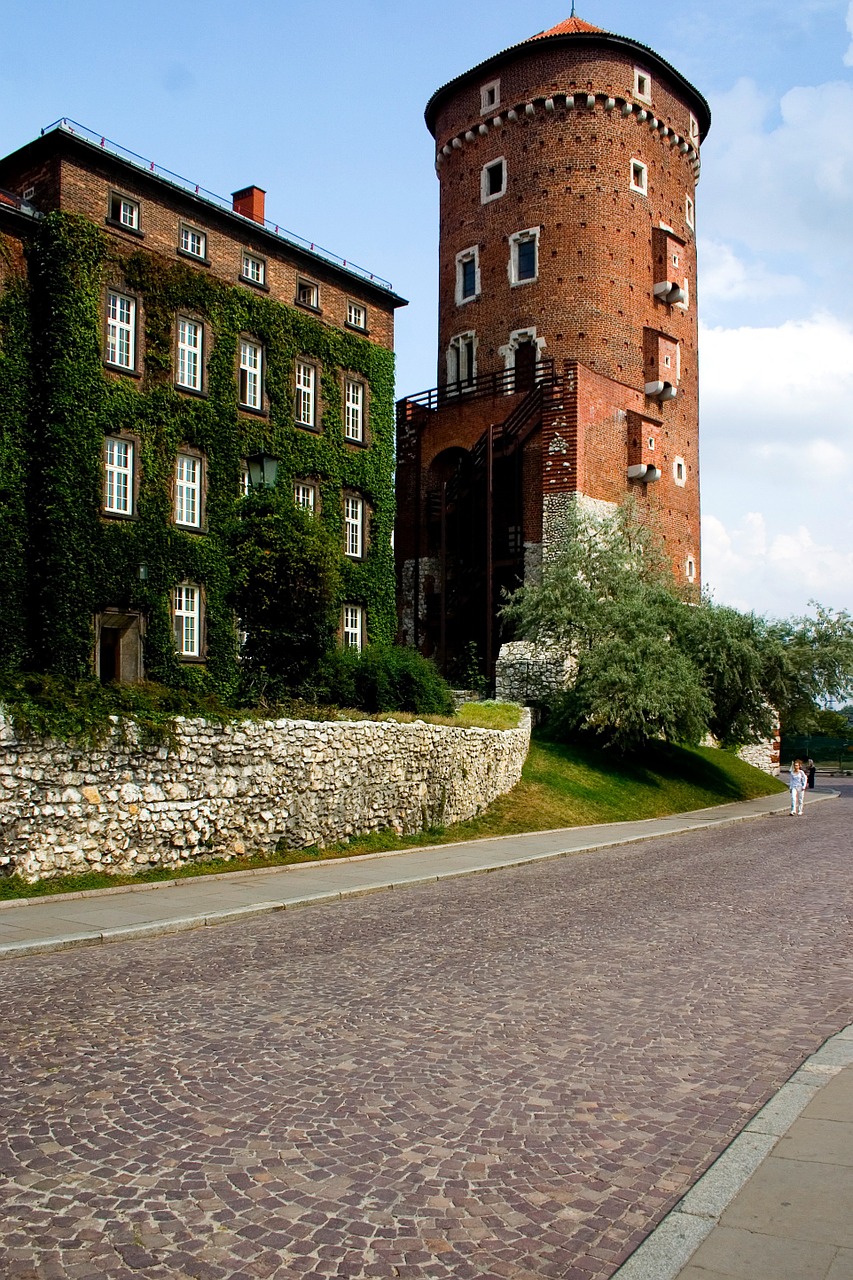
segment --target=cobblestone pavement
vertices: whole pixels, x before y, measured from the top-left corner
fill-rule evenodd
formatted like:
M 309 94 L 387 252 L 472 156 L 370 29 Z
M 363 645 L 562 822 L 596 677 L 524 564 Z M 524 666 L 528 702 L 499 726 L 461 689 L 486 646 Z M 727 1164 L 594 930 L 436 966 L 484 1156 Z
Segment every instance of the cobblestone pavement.
M 0 1093 L 0 1274 L 7 1280 L 257 1280 L 318 1280 L 322 1277 L 483 1278 L 593 1280 L 609 1276 L 740 1128 L 823 1038 L 853 1020 L 850 941 L 853 787 L 840 800 L 819 805 L 801 819 L 775 818 L 256 920 L 228 928 L 5 962 Z

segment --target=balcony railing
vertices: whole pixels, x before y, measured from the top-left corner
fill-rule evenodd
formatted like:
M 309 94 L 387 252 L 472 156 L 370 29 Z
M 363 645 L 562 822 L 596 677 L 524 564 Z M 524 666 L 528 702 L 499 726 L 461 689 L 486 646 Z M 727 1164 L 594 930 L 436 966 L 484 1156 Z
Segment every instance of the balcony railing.
M 77 137 L 132 165 L 158 177 L 181 189 L 238 217 L 243 216 L 234 212 L 231 199 L 216 194 L 152 161 L 145 158 L 68 118 L 62 118 L 41 130 L 42 135 L 55 131 L 62 131 Z M 289 245 L 306 251 L 355 275 L 388 292 L 394 292 L 390 282 L 317 244 L 295 234 L 270 220 L 266 220 L 262 223 L 257 223 Z M 253 219 L 245 219 L 252 224 Z
M 530 391 L 534 386 L 553 382 L 555 377 L 554 360 L 541 360 L 532 368 L 520 370 L 512 368 L 493 373 L 478 375 L 471 380 L 450 383 L 405 397 L 398 402 L 398 413 L 405 415 L 412 406 L 432 411 L 449 404 L 462 402 L 467 399 L 494 397 Z

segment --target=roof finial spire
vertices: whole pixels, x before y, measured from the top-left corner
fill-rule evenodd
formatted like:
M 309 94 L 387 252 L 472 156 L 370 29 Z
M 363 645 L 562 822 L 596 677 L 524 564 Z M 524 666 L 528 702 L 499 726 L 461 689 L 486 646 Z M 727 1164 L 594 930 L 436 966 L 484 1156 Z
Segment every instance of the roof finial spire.
M 575 17 L 575 0 L 572 0 L 572 4 L 570 17 Z

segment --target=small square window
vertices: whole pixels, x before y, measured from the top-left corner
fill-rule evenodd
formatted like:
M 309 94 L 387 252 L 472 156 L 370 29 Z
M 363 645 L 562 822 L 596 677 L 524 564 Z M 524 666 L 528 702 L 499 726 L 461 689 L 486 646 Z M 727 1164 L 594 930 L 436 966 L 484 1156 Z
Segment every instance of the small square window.
M 176 376 L 176 385 L 187 389 L 200 391 L 202 387 L 203 328 L 200 323 L 181 317 L 178 321 L 178 356 Z
M 652 435 L 647 438 L 647 444 L 649 451 L 655 451 L 655 439 Z
M 644 71 L 635 67 L 634 74 L 634 96 L 644 102 L 651 103 L 651 77 Z
M 207 240 L 206 234 L 183 224 L 180 231 L 180 248 L 182 252 L 190 256 L 201 259 L 206 259 Z
M 136 303 L 134 299 L 110 290 L 107 297 L 107 330 L 106 357 L 107 363 L 122 369 L 134 370 L 136 358 L 135 346 L 136 328 Z
M 675 457 L 673 464 L 673 476 L 676 484 L 680 487 L 684 487 L 686 483 L 686 463 L 682 457 Z
M 698 146 L 700 139 L 700 131 L 697 118 L 691 113 L 689 117 L 689 139 L 694 145 Z
M 663 363 L 666 368 L 671 368 L 671 357 L 669 354 L 665 354 L 663 359 Z
M 672 253 L 672 265 L 677 268 L 679 265 L 679 253 Z
M 504 159 L 501 158 L 484 166 L 481 172 L 481 203 L 487 203 L 502 196 L 506 189 L 506 165 Z
M 361 304 L 348 300 L 347 303 L 347 324 L 355 328 L 366 330 L 367 326 L 367 309 Z
M 364 440 L 364 385 L 358 381 L 347 379 L 345 387 L 345 439 L 360 442 Z
M 645 195 L 648 190 L 648 179 L 647 166 L 639 160 L 632 159 L 631 164 L 631 177 L 630 186 L 632 190 Z
M 500 80 L 496 79 L 480 87 L 480 105 L 481 115 L 496 110 L 500 104 Z
M 110 198 L 110 209 L 109 220 L 129 230 L 138 231 L 140 227 L 140 207 L 138 202 L 114 192 Z
M 294 502 L 296 506 L 313 514 L 316 508 L 316 489 L 314 485 L 303 481 L 294 481 Z
M 692 557 L 688 557 L 685 568 L 687 578 L 691 583 L 695 580 L 696 574 L 696 568 L 694 559 Z
M 342 629 L 344 646 L 360 650 L 364 647 L 364 610 L 362 606 L 346 603 L 343 607 L 343 624 Z
M 176 524 L 186 527 L 199 528 L 201 524 L 201 458 L 186 454 L 179 454 L 176 461 L 174 518 Z
M 104 465 L 105 469 L 104 510 L 112 514 L 133 515 L 134 472 L 134 447 L 132 442 L 117 438 L 108 437 L 105 442 L 105 450 Z
M 315 426 L 316 406 L 315 390 L 316 382 L 316 371 L 313 365 L 297 360 L 295 372 L 296 383 L 295 406 L 295 420 L 300 425 L 310 427 Z
M 260 345 L 248 340 L 240 340 L 239 388 L 239 402 L 241 406 L 256 410 L 262 409 L 262 349 Z
M 201 592 L 199 586 L 188 584 L 181 584 L 175 588 L 173 600 L 173 618 L 176 650 L 180 657 L 199 657 L 201 653 Z
M 315 283 L 304 280 L 297 280 L 296 295 L 295 301 L 299 305 L 311 308 L 316 310 L 319 309 L 319 291 L 318 287 Z
M 266 285 L 266 263 L 264 259 L 244 251 L 242 259 L 242 278 L 250 283 L 262 286 Z
M 686 196 L 685 211 L 685 219 L 687 224 L 691 229 L 695 229 L 695 209 L 693 200 L 688 196 Z

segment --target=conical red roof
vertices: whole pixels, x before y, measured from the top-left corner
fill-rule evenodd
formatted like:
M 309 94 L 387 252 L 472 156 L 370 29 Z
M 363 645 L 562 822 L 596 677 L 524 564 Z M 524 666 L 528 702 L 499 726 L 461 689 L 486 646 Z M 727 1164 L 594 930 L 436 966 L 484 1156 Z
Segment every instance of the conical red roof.
M 565 34 L 570 34 L 596 32 L 601 32 L 601 29 L 577 17 L 570 17 L 548 30 L 538 33 L 528 39 L 532 40 Z

